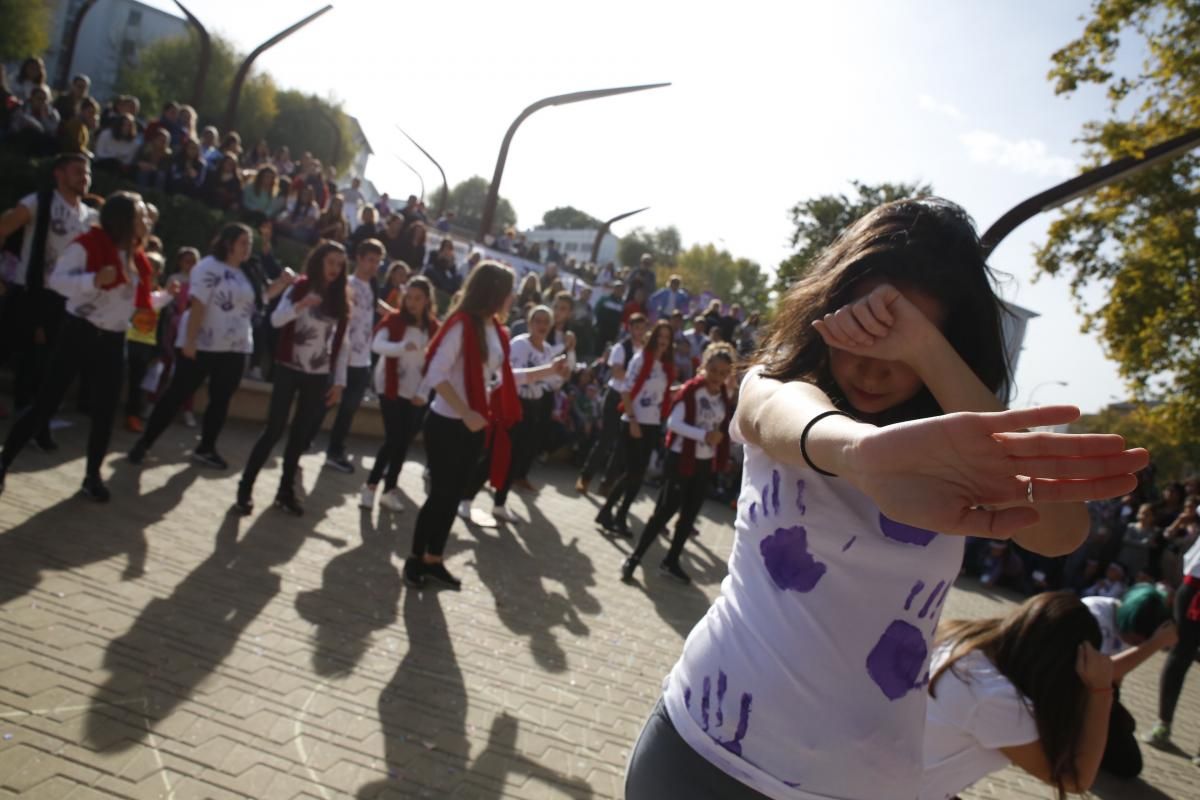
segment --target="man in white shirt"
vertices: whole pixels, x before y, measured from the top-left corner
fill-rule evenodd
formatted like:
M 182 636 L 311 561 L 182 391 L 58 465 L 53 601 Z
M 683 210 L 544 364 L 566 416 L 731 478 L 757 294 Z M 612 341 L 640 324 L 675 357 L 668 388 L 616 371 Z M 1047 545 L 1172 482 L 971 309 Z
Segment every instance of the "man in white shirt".
M 627 367 L 636 353 L 644 346 L 649 322 L 643 314 L 635 313 L 629 319 L 628 326 L 630 334 L 628 338 L 613 344 L 609 352 L 607 362 L 610 372 L 603 408 L 602 428 L 576 482 L 576 491 L 586 494 L 592 478 L 599 472 L 602 476 L 601 493 L 605 494 L 608 486 L 617 476 L 623 462 L 623 454 L 621 444 L 620 416 L 621 389 L 625 380 Z

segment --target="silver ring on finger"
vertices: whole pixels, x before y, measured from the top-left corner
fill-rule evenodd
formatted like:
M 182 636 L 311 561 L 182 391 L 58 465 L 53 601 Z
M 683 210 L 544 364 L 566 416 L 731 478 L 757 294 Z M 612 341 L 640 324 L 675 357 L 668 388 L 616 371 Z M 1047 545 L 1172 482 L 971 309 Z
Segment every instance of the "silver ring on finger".
M 1029 478 L 1026 484 L 1026 498 L 1029 504 L 1034 504 L 1034 478 Z

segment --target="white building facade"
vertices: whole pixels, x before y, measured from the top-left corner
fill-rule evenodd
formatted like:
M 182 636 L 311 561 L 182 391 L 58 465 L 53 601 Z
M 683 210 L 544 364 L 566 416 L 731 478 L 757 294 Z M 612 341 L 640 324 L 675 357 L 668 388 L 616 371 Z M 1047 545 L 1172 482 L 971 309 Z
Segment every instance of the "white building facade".
M 555 229 L 539 228 L 524 232 L 528 243 L 538 242 L 544 262 L 548 241 L 553 240 L 564 259 L 573 258 L 580 263 L 591 262 L 591 253 L 597 233 L 597 229 Z M 610 232 L 605 232 L 595 263 L 602 265 L 611 262 L 616 263 L 619 239 Z

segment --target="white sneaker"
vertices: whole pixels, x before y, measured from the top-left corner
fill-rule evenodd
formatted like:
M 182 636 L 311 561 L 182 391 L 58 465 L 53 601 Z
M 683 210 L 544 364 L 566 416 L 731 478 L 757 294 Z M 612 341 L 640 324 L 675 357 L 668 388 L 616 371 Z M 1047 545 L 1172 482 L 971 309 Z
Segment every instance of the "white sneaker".
M 402 512 L 404 509 L 404 504 L 398 489 L 395 489 L 384 492 L 380 499 L 380 506 L 394 512 Z
M 459 517 L 465 520 L 470 520 L 472 508 L 470 502 L 465 500 L 458 503 L 457 513 Z
M 504 505 L 495 505 L 492 514 L 496 519 L 515 524 L 521 521 L 515 514 Z
M 375 497 L 375 489 L 368 485 L 364 484 L 360 494 L 360 500 L 359 504 L 360 508 L 369 510 L 373 508 Z
M 183 422 L 186 428 L 197 428 L 197 419 L 192 411 L 185 411 L 183 415 Z

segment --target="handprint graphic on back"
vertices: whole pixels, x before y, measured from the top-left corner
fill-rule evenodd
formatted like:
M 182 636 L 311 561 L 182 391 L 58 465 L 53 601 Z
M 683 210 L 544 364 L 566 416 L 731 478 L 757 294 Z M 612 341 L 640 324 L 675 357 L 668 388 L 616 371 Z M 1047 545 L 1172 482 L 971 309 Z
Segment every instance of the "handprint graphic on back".
M 820 561 L 810 552 L 808 532 L 803 525 L 792 525 L 785 527 L 777 527 L 759 543 L 759 551 L 769 575 L 777 588 L 783 591 L 809 592 L 813 590 L 827 571 L 827 565 Z M 770 484 L 763 486 L 749 508 L 749 518 L 755 525 L 761 520 L 766 525 L 774 517 L 780 517 L 782 508 L 781 493 L 782 478 L 779 470 L 773 470 Z M 796 507 L 803 516 L 806 510 L 802 500 L 804 487 L 804 481 L 796 481 Z

